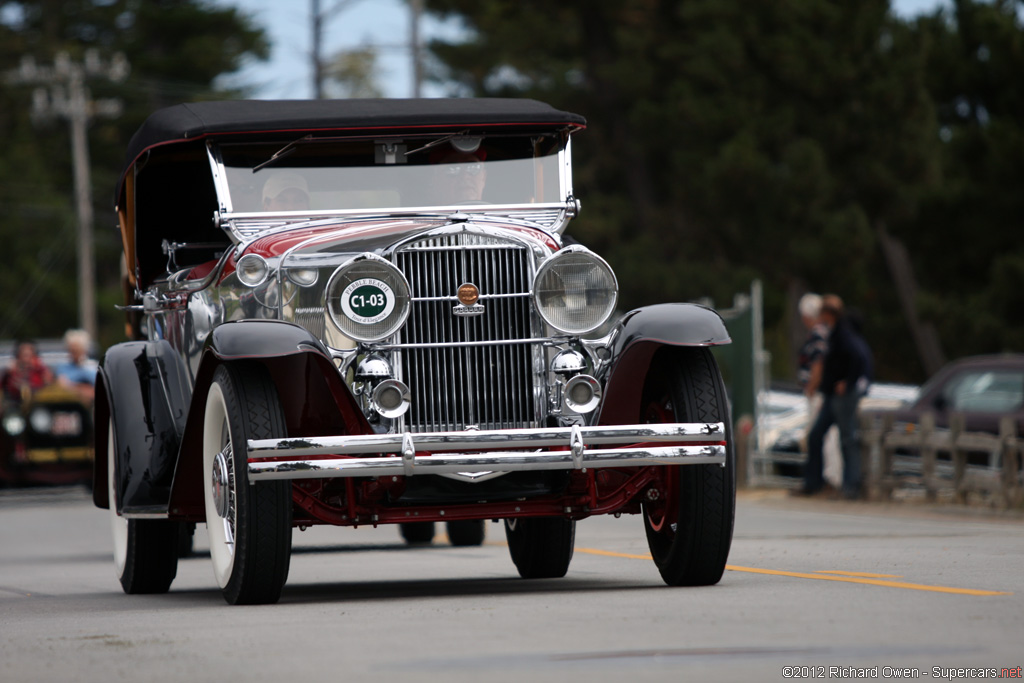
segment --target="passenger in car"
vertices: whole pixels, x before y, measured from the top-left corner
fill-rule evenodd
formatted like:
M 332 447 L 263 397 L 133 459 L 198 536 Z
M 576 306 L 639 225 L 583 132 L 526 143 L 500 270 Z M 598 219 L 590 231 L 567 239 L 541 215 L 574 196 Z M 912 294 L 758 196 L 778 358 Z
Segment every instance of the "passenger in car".
M 94 389 L 97 370 L 96 363 L 90 360 L 88 356 L 88 350 L 90 343 L 90 335 L 83 330 L 68 330 L 64 337 L 65 347 L 70 359 L 54 368 L 56 376 L 59 383 L 75 392 L 84 403 L 91 404 L 94 396 Z
M 54 382 L 53 372 L 46 366 L 38 355 L 35 343 L 30 340 L 21 340 L 16 343 L 16 354 L 10 365 L 4 372 L 0 382 L 2 386 L 4 399 L 20 403 L 29 399 L 34 392 Z
M 276 171 L 265 182 L 262 194 L 264 211 L 284 212 L 291 211 L 305 211 L 310 209 L 310 202 L 308 185 L 305 179 L 298 173 L 291 171 Z
M 486 168 L 482 162 L 486 157 L 484 150 L 479 149 L 475 152 L 468 152 L 450 149 L 431 159 L 439 166 L 435 178 L 435 204 L 455 204 L 467 202 L 479 202 L 483 200 L 483 194 L 486 183 Z

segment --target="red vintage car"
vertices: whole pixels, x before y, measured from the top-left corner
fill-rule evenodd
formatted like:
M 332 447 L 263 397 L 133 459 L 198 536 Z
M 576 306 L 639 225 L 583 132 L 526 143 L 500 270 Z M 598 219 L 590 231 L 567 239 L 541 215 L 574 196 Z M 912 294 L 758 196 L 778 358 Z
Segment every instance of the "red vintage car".
M 352 528 L 366 525 L 447 522 L 457 542 L 479 543 L 482 520 L 503 519 L 511 558 L 523 578 L 562 577 L 571 563 L 576 521 L 600 514 L 638 514 L 660 574 L 669 585 L 713 585 L 723 574 L 732 536 L 735 486 L 728 399 L 710 347 L 730 341 L 720 316 L 703 306 L 666 303 L 617 315 L 618 282 L 606 261 L 564 234 L 580 207 L 572 189 L 570 142 L 585 126 L 584 118 L 532 100 L 502 99 L 198 102 L 154 112 L 130 143 L 116 201 L 132 294 L 126 303 L 133 339 L 110 348 L 102 361 L 96 389 L 96 504 L 111 511 L 117 574 L 126 593 L 167 592 L 175 575 L 182 525 L 206 524 L 215 578 L 229 604 L 277 602 L 288 575 L 292 527 L 318 524 Z M 406 526 L 409 540 L 425 540 L 424 527 Z
M 89 405 L 75 392 L 56 383 L 38 390 L 21 402 L 5 401 L 0 416 L 0 485 L 22 485 L 41 484 L 54 485 L 91 483 L 93 468 L 93 449 L 92 418 Z

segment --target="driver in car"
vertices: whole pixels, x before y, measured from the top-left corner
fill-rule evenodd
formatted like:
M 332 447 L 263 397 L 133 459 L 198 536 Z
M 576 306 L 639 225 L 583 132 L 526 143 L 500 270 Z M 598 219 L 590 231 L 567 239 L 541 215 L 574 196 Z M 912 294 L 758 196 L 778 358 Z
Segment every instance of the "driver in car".
M 486 157 L 486 152 L 480 148 L 475 152 L 467 152 L 449 148 L 432 162 L 438 165 L 435 177 L 435 196 L 437 204 L 455 204 L 481 201 L 486 181 L 486 168 L 482 162 Z
M 305 179 L 299 174 L 292 171 L 276 171 L 265 182 L 262 194 L 264 211 L 286 212 L 291 211 L 305 211 L 310 209 L 308 185 Z

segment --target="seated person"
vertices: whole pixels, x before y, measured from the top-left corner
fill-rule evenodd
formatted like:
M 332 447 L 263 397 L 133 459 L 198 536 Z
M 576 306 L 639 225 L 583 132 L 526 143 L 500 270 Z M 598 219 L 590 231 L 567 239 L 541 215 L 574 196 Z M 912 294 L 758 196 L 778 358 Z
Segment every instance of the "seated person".
M 482 162 L 486 157 L 486 152 L 480 148 L 473 152 L 462 151 L 449 147 L 431 157 L 431 162 L 439 165 L 434 176 L 434 198 L 430 203 L 437 204 L 456 204 L 468 202 L 481 202 L 486 182 L 486 168 Z
M 287 212 L 306 211 L 310 209 L 309 191 L 306 180 L 296 172 L 284 170 L 273 172 L 264 184 L 262 195 L 263 199 L 263 210 L 270 212 Z
M 34 342 L 27 340 L 21 340 L 16 345 L 16 355 L 0 380 L 2 386 L 4 399 L 20 403 L 29 399 L 34 392 L 52 383 L 54 379 L 52 371 L 46 366 L 38 355 Z
M 64 337 L 65 347 L 70 357 L 68 361 L 59 365 L 55 369 L 57 380 L 61 385 L 74 391 L 84 403 L 91 403 L 93 399 L 97 368 L 96 363 L 88 359 L 88 349 L 90 341 L 89 334 L 83 330 L 68 330 Z

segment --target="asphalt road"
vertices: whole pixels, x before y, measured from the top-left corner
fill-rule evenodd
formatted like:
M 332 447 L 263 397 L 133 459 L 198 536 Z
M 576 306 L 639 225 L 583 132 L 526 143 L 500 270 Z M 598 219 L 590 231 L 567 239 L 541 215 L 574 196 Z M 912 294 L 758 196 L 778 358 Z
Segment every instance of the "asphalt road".
M 500 525 L 488 524 L 488 542 L 480 548 L 452 548 L 441 540 L 427 548 L 404 548 L 396 528 L 337 529 L 320 527 L 296 534 L 290 577 L 279 605 L 229 608 L 216 589 L 201 533 L 197 534 L 197 557 L 183 560 L 168 596 L 124 596 L 113 574 L 106 511 L 95 510 L 82 490 L 67 490 L 0 491 L 0 681 L 320 681 L 389 680 L 416 681 L 773 681 L 791 678 L 854 679 L 859 672 L 883 680 L 906 668 L 924 680 L 965 680 L 968 668 L 1013 669 L 1024 664 L 1024 523 L 1020 517 L 998 518 L 919 511 L 916 507 L 790 500 L 773 492 L 741 494 L 729 571 L 717 587 L 665 588 L 648 554 L 639 518 L 595 518 L 578 524 L 576 553 L 566 579 L 533 581 L 519 579 L 507 554 Z

